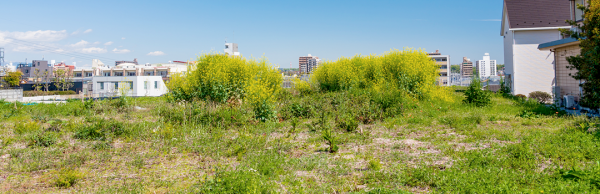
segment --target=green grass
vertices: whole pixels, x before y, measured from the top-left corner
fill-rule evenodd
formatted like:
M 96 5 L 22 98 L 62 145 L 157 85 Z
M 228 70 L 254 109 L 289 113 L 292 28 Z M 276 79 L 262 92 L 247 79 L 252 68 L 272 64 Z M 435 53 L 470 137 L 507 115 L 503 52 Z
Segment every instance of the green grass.
M 263 122 L 256 119 L 252 106 L 247 103 L 223 104 L 201 101 L 182 103 L 169 103 L 163 98 L 138 98 L 89 102 L 74 101 L 63 104 L 47 104 L 29 105 L 0 103 L 0 188 L 9 193 L 49 192 L 100 193 L 372 193 L 400 193 L 423 192 L 446 193 L 599 193 L 600 133 L 597 120 L 566 115 L 549 107 L 530 101 L 493 96 L 491 105 L 482 107 L 471 106 L 461 102 L 451 103 L 405 99 L 386 99 L 370 100 L 372 96 L 363 92 L 332 92 L 295 95 L 283 90 L 275 107 L 279 119 Z M 136 106 L 146 108 L 142 110 L 130 108 Z

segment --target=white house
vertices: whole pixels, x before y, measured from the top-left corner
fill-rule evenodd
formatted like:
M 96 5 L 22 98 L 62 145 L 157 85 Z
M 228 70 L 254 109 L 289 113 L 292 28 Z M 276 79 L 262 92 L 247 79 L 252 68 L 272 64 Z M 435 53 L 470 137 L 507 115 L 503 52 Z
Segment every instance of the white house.
M 554 81 L 554 54 L 550 51 L 537 49 L 539 44 L 558 40 L 563 38 L 558 29 L 562 28 L 569 29 L 572 27 L 564 21 L 570 19 L 571 10 L 570 1 L 564 0 L 504 0 L 504 7 L 501 28 L 501 34 L 504 38 L 504 52 L 505 74 L 506 80 L 511 88 L 513 94 L 522 94 L 527 95 L 531 92 L 536 91 L 543 91 L 551 94 Z
M 160 96 L 167 93 L 168 90 L 163 80 L 162 76 L 96 76 L 92 78 L 93 94 L 102 97 L 107 97 L 120 96 L 124 94 L 128 96 Z

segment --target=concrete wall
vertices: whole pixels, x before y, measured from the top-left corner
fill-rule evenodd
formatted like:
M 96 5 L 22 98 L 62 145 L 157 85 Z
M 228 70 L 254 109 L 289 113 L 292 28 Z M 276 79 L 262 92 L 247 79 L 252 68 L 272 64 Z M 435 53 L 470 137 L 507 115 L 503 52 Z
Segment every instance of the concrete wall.
M 22 101 L 23 99 L 23 90 L 21 89 L 0 89 L 0 99 L 2 99 L 6 101 Z

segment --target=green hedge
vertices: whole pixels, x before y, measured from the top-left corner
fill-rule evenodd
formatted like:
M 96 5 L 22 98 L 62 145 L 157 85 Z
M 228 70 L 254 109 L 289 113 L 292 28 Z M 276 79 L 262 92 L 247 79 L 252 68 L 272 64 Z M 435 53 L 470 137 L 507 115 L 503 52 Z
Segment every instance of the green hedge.
M 40 91 L 24 91 L 23 94 L 24 97 L 42 96 L 53 95 L 71 95 L 78 94 L 74 91 L 46 91 L 48 92 Z

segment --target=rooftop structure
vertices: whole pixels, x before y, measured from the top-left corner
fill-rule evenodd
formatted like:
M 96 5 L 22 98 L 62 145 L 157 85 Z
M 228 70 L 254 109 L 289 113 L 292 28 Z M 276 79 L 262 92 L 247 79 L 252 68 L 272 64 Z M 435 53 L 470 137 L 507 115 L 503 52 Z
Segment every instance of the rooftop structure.
M 240 56 L 240 54 L 238 50 L 238 44 L 236 43 L 225 43 L 225 47 L 224 52 L 226 55 L 235 56 Z
M 305 56 L 299 57 L 299 68 L 300 74 L 307 74 L 312 73 L 313 70 L 317 68 L 321 61 L 319 58 L 310 54 L 307 55 L 309 56 Z

